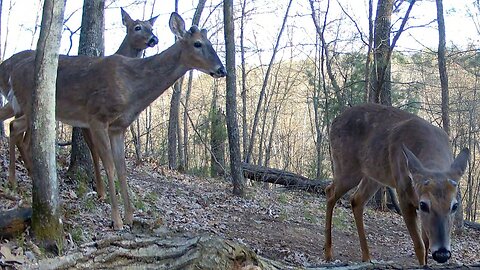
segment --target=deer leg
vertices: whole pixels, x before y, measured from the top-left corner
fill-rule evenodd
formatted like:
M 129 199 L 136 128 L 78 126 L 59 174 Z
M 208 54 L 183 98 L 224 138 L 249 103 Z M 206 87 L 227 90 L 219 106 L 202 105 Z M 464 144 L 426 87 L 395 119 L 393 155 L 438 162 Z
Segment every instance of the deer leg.
M 93 144 L 92 138 L 89 129 L 85 128 L 82 128 L 82 132 L 84 136 L 84 138 L 90 150 L 92 158 L 94 169 L 95 177 L 96 189 L 98 197 L 101 201 L 105 200 L 105 195 L 106 197 L 104 183 L 101 176 L 99 160 L 99 156 L 98 152 Z
M 333 181 L 326 189 L 327 204 L 325 226 L 325 235 L 324 252 L 325 260 L 329 261 L 333 259 L 332 244 L 332 222 L 333 210 L 337 201 L 346 193 L 352 188 L 356 186 L 360 182 L 361 178 L 359 177 L 360 173 L 341 177 L 334 177 Z
M 381 185 L 375 181 L 365 176 L 360 183 L 358 188 L 355 192 L 351 200 L 352 209 L 358 233 L 362 252 L 362 262 L 370 261 L 370 255 L 365 233 L 364 224 L 363 214 L 364 210 L 366 204 L 380 187 Z
M 9 181 L 12 185 L 16 185 L 16 180 L 15 159 L 16 161 L 15 152 L 15 146 L 17 146 L 20 152 L 21 156 L 24 161 L 25 166 L 28 171 L 31 177 L 31 168 L 32 170 L 31 160 L 25 148 L 25 145 L 23 141 L 25 130 L 26 132 L 27 126 L 26 119 L 24 115 L 15 119 L 10 122 L 9 153 L 9 157 L 10 161 L 9 166 Z
M 128 184 L 126 180 L 126 176 L 127 174 L 126 169 L 124 139 L 124 130 L 119 132 L 110 132 L 110 141 L 113 154 L 114 158 L 115 165 L 117 172 L 117 176 L 120 182 L 121 192 L 124 204 L 125 214 L 125 223 L 132 226 L 133 220 L 133 214 L 134 210 L 129 197 L 128 188 Z
M 9 159 L 8 178 L 9 182 L 12 187 L 15 187 L 17 183 L 16 178 L 16 168 L 15 164 L 16 158 L 15 151 L 16 139 L 14 135 L 12 134 L 13 126 L 12 122 L 10 122 L 10 127 L 9 148 Z
M 91 126 L 96 125 L 96 126 L 89 128 L 92 136 L 92 140 L 94 143 L 94 147 L 97 149 L 107 174 L 110 200 L 111 201 L 112 213 L 111 213 L 113 222 L 114 230 L 121 230 L 123 227 L 123 223 L 119 213 L 118 202 L 116 195 L 115 186 L 115 174 L 114 161 L 108 133 L 106 125 L 99 123 L 91 123 Z
M 424 243 L 421 238 L 421 237 L 418 225 L 418 220 L 416 211 L 417 209 L 409 202 L 402 198 L 408 198 L 411 196 L 408 194 L 413 194 L 414 190 L 409 190 L 412 192 L 401 191 L 399 194 L 399 198 L 402 215 L 414 245 L 414 250 L 420 265 L 426 265 L 426 253 Z

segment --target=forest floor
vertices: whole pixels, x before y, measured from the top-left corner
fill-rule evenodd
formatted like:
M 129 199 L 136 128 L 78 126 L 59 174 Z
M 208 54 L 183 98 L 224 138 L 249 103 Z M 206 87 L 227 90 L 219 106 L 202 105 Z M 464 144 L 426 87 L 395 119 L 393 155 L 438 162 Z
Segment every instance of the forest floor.
M 245 197 L 233 196 L 231 184 L 219 178 L 204 178 L 181 174 L 163 168 L 151 163 L 135 166 L 128 161 L 128 179 L 136 210 L 134 219 L 141 220 L 155 231 L 166 230 L 193 234 L 202 233 L 209 233 L 242 243 L 250 247 L 259 255 L 295 266 L 308 267 L 324 264 L 323 255 L 325 208 L 325 197 L 300 191 L 291 191 L 280 188 L 266 189 L 257 183 L 247 188 Z M 96 200 L 96 194 L 83 187 L 71 183 L 65 176 L 65 172 L 60 170 L 61 195 L 64 211 L 64 224 L 68 242 L 66 253 L 73 252 L 83 243 L 100 239 L 114 233 L 111 227 L 109 203 Z M 379 261 L 391 262 L 408 267 L 417 266 L 410 237 L 407 232 L 402 218 L 395 213 L 374 211 L 368 209 L 365 214 L 365 221 L 367 236 L 372 258 Z M 334 257 L 337 263 L 361 262 L 361 254 L 356 229 L 350 209 L 343 207 L 349 204 L 345 201 L 339 203 L 335 209 L 333 223 L 334 230 L 333 235 Z M 480 264 L 480 232 L 467 228 L 463 234 L 453 236 L 452 244 L 453 252 L 451 264 Z M 0 190 L 22 200 L 0 199 L 0 211 L 28 205 L 31 197 L 31 183 L 21 166 L 17 166 L 19 187 L 15 192 L 7 190 L 3 185 L 6 181 L 7 171 L 6 151 L 0 148 L 1 183 Z M 11 241 L 0 240 L 0 263 L 2 256 L 24 263 L 30 263 L 38 259 L 38 252 L 26 232 Z M 429 258 L 429 264 L 436 264 Z

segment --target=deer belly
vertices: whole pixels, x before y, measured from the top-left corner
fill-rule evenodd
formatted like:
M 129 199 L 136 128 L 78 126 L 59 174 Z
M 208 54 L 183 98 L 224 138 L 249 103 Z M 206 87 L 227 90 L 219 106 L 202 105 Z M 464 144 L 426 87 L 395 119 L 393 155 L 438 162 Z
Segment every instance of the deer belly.
M 77 119 L 70 119 L 59 117 L 57 117 L 57 121 L 58 120 L 66 124 L 73 126 L 73 127 L 88 128 L 88 123 L 85 121 L 84 121 Z

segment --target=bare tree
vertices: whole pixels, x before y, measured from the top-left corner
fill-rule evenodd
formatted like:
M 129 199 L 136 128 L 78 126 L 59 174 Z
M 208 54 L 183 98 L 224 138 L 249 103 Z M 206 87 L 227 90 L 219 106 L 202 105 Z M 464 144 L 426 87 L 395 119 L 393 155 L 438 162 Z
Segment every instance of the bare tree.
M 226 67 L 227 71 L 226 86 L 226 108 L 227 128 L 229 144 L 230 162 L 230 168 L 233 185 L 233 193 L 237 195 L 244 195 L 244 180 L 241 162 L 241 155 L 239 141 L 239 135 L 237 115 L 236 88 L 236 75 L 235 70 L 236 66 L 235 61 L 235 44 L 234 23 L 233 0 L 224 0 L 224 29 L 226 52 Z
M 79 55 L 100 56 L 104 56 L 104 18 L 105 0 L 84 0 L 78 53 Z M 81 128 L 74 127 L 72 130 L 72 147 L 70 161 L 70 165 L 68 169 L 68 173 L 71 177 L 81 181 L 93 179 L 93 164 L 89 149 L 83 135 Z
M 182 148 L 186 147 L 185 143 L 188 138 L 182 139 L 182 135 L 181 130 L 179 116 L 179 111 L 183 81 L 183 77 L 174 84 L 172 98 L 171 96 L 168 132 L 168 157 L 169 167 L 173 169 L 178 169 L 182 171 L 186 169 L 186 151 Z M 206 0 L 199 0 L 192 22 L 193 25 L 198 25 L 206 2 Z M 176 12 L 178 8 L 178 0 L 175 0 Z M 188 137 L 188 132 L 184 133 L 184 137 Z M 184 128 L 187 126 L 184 118 Z M 191 90 L 191 83 L 187 89 Z M 177 154 L 178 158 L 179 164 L 177 164 Z M 190 93 L 188 91 L 187 96 L 189 97 Z M 185 106 L 189 102 L 185 102 Z M 190 78 L 192 73 L 189 73 Z M 191 81 L 189 78 L 189 84 Z M 186 106 L 185 110 L 187 110 Z
M 38 241 L 45 247 L 57 253 L 61 251 L 63 244 L 63 228 L 61 218 L 61 210 L 59 196 L 59 189 L 56 170 L 55 143 L 55 89 L 62 24 L 65 6 L 65 0 L 45 0 L 44 4 L 40 36 L 38 42 L 35 61 L 35 73 L 31 120 L 32 128 L 31 152 L 34 157 L 33 162 L 33 182 L 32 203 L 33 209 L 32 228 Z
M 292 0 L 289 0 L 288 4 L 282 23 L 282 25 L 279 31 L 269 64 L 267 68 L 260 93 L 251 130 L 250 138 L 248 148 L 247 154 L 245 158 L 245 162 L 249 164 L 253 150 L 255 139 L 257 126 L 259 121 L 259 116 L 265 93 L 270 75 L 271 70 L 274 63 L 276 54 L 277 54 L 280 43 L 281 37 L 285 28 L 288 16 L 292 2 Z

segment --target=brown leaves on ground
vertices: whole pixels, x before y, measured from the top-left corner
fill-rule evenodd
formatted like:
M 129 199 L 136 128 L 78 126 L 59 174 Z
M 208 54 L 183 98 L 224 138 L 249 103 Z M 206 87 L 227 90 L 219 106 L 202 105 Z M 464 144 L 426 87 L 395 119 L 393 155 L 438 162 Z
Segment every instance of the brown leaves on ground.
M 136 167 L 131 163 L 129 167 L 129 183 L 135 208 L 135 218 L 142 226 L 143 232 L 173 231 L 191 233 L 209 233 L 245 244 L 262 256 L 293 265 L 311 267 L 325 263 L 323 258 L 325 198 L 300 191 L 288 191 L 278 187 L 267 189 L 257 183 L 252 187 L 249 182 L 245 198 L 232 195 L 232 186 L 222 179 L 203 178 L 181 174 L 148 164 Z M 67 253 L 76 249 L 79 244 L 100 239 L 112 233 L 110 217 L 110 207 L 108 203 L 98 201 L 95 193 L 83 187 L 65 180 L 62 184 L 62 197 L 64 205 L 64 221 L 68 244 L 66 248 Z M 365 214 L 366 232 L 372 258 L 405 266 L 417 266 L 410 237 L 400 216 L 393 213 L 367 210 Z M 334 256 L 338 263 L 361 262 L 361 254 L 356 229 L 350 209 L 338 205 L 335 209 L 333 222 L 334 230 L 333 236 Z M 453 256 L 450 262 L 456 264 L 480 263 L 480 232 L 466 228 L 465 233 L 459 236 L 453 236 Z M 23 246 L 20 253 L 27 254 L 22 259 L 28 262 L 37 258 L 22 241 L 29 237 L 24 235 L 10 242 L 0 242 L 1 263 L 11 257 L 8 252 Z M 13 193 L 11 195 L 29 200 L 30 181 L 21 176 L 19 188 L 21 195 Z M 18 207 L 20 201 L 12 201 L 4 198 L 0 200 L 2 210 Z M 436 264 L 431 258 L 428 264 Z M 6 181 L 5 173 L 1 179 Z

